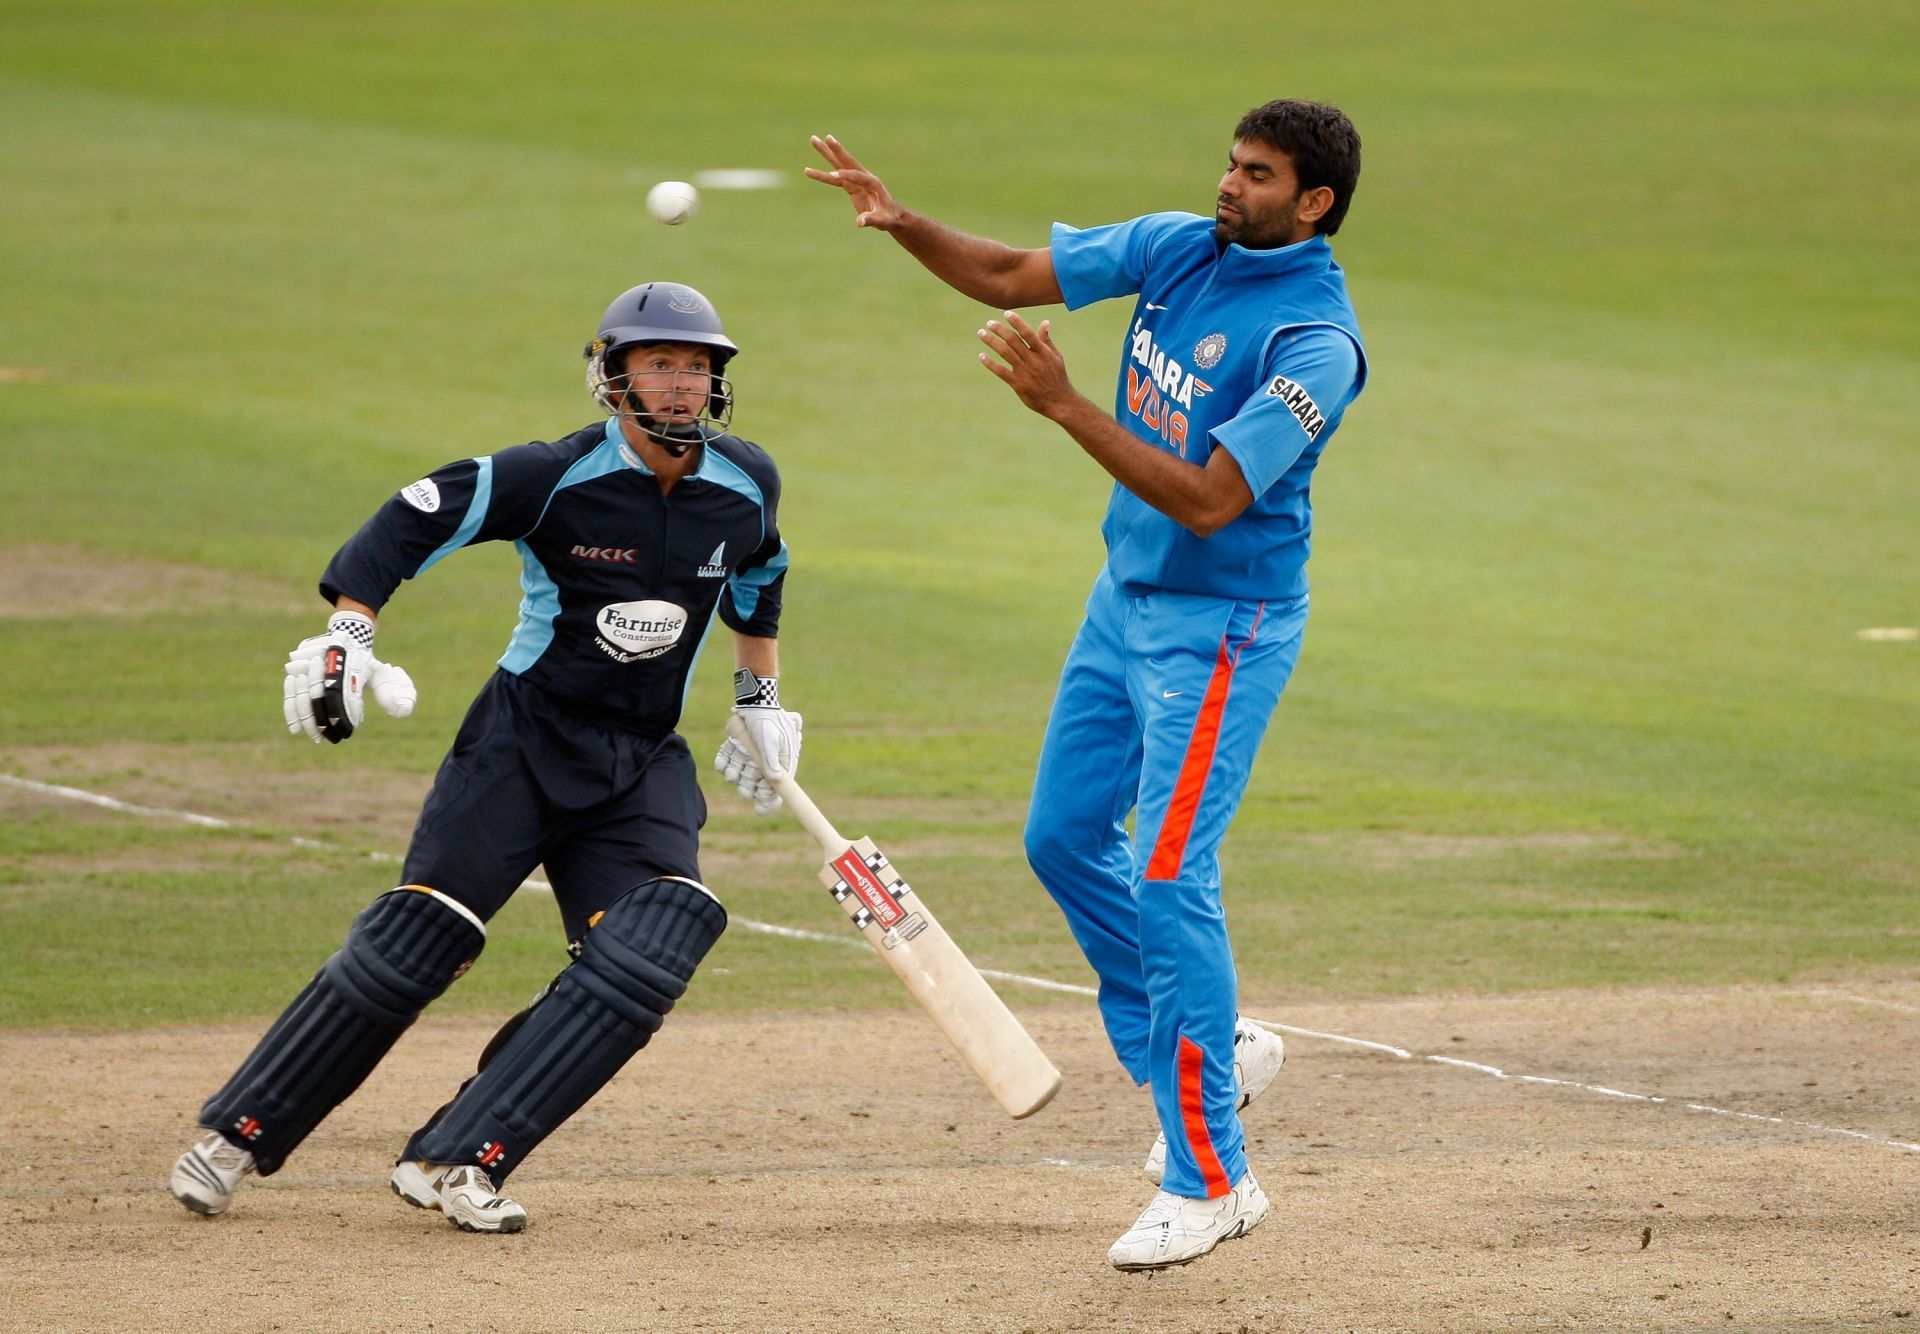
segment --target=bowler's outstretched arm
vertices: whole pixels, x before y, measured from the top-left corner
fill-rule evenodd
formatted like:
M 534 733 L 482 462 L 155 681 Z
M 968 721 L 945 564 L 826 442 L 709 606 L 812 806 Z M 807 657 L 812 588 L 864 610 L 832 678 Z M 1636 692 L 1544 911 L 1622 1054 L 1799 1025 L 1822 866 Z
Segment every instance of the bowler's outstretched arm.
M 1017 249 L 994 240 L 965 233 L 900 206 L 877 176 L 864 168 L 833 136 L 813 136 L 811 142 L 831 166 L 829 170 L 806 168 L 808 178 L 845 190 L 856 211 L 856 225 L 885 231 L 936 276 L 966 296 L 998 308 L 1060 303 L 1063 299 L 1049 248 Z

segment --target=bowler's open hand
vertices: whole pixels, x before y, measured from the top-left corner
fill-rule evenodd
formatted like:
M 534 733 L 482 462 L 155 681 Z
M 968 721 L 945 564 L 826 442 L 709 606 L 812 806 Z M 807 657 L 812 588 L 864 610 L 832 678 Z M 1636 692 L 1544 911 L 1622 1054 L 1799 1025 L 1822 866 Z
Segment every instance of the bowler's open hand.
M 1068 377 L 1063 357 L 1050 336 L 1050 321 L 1042 320 L 1037 329 L 1017 312 L 1005 312 L 1004 321 L 990 320 L 976 334 L 1001 361 L 986 351 L 979 354 L 980 363 L 1012 388 L 1023 404 L 1035 412 L 1057 421 L 1067 406 L 1080 398 Z
M 809 178 L 845 190 L 856 211 L 856 225 L 891 232 L 901 224 L 904 212 L 878 177 L 865 169 L 832 135 L 824 137 L 812 136 L 810 141 L 830 165 L 830 171 L 807 167 L 804 172 Z

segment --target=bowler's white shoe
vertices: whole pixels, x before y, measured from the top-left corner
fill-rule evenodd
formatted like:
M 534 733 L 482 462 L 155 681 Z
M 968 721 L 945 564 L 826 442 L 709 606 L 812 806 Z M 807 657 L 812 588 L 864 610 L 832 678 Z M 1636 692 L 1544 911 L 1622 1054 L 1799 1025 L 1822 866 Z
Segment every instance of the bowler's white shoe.
M 219 1215 L 227 1209 L 241 1180 L 256 1169 L 252 1153 L 233 1145 L 217 1132 L 209 1132 L 177 1160 L 170 1175 L 170 1190 L 174 1197 L 189 1210 L 210 1217 Z
M 1108 1255 L 1109 1264 L 1123 1271 L 1144 1270 L 1187 1263 L 1211 1251 L 1219 1242 L 1244 1235 L 1269 1214 L 1270 1203 L 1249 1169 L 1229 1193 L 1213 1199 L 1195 1199 L 1160 1191 L 1132 1227 L 1113 1244 Z
M 1240 1094 L 1235 1110 L 1242 1110 L 1267 1089 L 1281 1070 L 1285 1059 L 1284 1043 L 1279 1035 L 1244 1018 L 1239 1018 L 1236 1024 L 1234 1039 L 1234 1070 Z M 1164 1177 L 1167 1142 L 1163 1131 L 1157 1139 L 1142 1167 L 1149 1180 L 1159 1183 Z
M 476 1166 L 450 1166 L 404 1161 L 397 1166 L 389 1180 L 394 1193 L 416 1207 L 444 1212 L 448 1220 L 467 1232 L 516 1233 L 527 1227 L 528 1214 L 520 1204 L 496 1192 L 488 1174 Z

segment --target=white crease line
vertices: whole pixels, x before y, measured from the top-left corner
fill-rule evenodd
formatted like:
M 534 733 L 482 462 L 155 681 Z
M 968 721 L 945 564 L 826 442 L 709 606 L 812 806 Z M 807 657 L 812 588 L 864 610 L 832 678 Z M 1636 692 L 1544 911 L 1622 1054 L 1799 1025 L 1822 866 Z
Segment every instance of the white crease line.
M 1688 1111 L 1844 1137 L 1920 1154 L 1920 1145 L 1849 1129 L 1690 1102 L 1676 1103 L 1664 1096 L 1627 1091 L 1579 1081 L 1537 1075 L 1509 1073 L 1501 1068 L 1442 1055 L 1419 1053 L 1398 1046 L 1245 1016 L 1270 1030 L 1386 1054 L 1402 1060 L 1436 1064 L 1473 1071 L 1499 1080 L 1565 1088 L 1611 1098 L 1682 1107 Z M 204 827 L 234 829 L 243 827 L 233 822 L 178 810 L 143 806 L 74 788 L 42 783 L 0 772 L 0 783 L 128 813 L 171 819 Z M 865 941 L 742 918 L 731 918 L 731 924 L 760 934 L 865 949 Z M 1038 989 L 1090 997 L 1098 996 L 1092 987 L 999 970 L 979 969 L 983 976 Z M 1821 995 L 1908 1010 L 1896 1003 L 1837 993 L 1806 992 L 1789 994 Z M 299 837 L 289 840 L 299 847 L 325 851 L 340 851 L 329 845 Z M 390 853 L 369 853 L 370 860 L 390 864 L 401 860 Z M 549 883 L 530 878 L 525 887 L 551 892 Z
M 1270 1020 L 1254 1020 L 1264 1026 L 1274 1030 L 1304 1037 L 1376 1051 L 1403 1060 L 1421 1059 L 1416 1053 L 1400 1047 L 1353 1037 L 1297 1027 Z
M 0 781 L 15 786 L 47 795 L 53 795 L 121 812 L 178 820 L 201 827 L 220 828 L 234 828 L 233 822 L 189 812 L 144 806 L 120 801 L 113 798 L 70 787 L 43 783 L 7 774 L 0 774 Z
M 1796 990 L 1776 993 L 1788 997 L 1808 997 L 1829 1000 L 1837 1000 L 1857 1004 L 1886 1008 L 1905 1013 L 1920 1014 L 1920 1006 L 1911 1005 L 1876 997 L 1826 990 Z

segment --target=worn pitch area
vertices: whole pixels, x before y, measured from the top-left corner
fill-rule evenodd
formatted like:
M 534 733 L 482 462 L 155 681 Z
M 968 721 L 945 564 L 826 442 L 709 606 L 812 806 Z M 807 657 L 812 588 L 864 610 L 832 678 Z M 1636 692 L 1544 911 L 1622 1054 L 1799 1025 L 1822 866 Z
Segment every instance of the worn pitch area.
M 511 1179 L 534 1221 L 519 1237 L 469 1236 L 389 1195 L 384 1176 L 405 1133 L 461 1079 L 489 1026 L 429 1016 L 276 1178 L 248 1181 L 225 1218 L 193 1218 L 166 1195 L 165 1170 L 191 1137 L 193 1110 L 258 1035 L 252 1027 L 92 1034 L 0 1033 L 10 1092 L 0 1109 L 9 1302 L 19 1325 L 129 1330 L 180 1321 L 210 1329 L 447 1327 L 733 1329 L 1169 1329 L 1900 1326 L 1920 1309 L 1920 1155 L 1887 1144 L 1636 1103 L 1296 1038 L 1282 1079 L 1246 1114 L 1255 1166 L 1275 1205 L 1264 1226 L 1194 1265 L 1149 1277 L 1108 1270 L 1103 1251 L 1152 1193 L 1137 1169 L 1153 1134 L 1148 1103 L 1116 1070 L 1089 1008 L 1066 1003 L 1029 1014 L 1067 1078 L 1056 1102 L 1028 1123 L 1009 1123 L 917 1013 L 675 1017 L 648 1051 Z M 1310 1004 L 1273 1017 L 1486 1063 L 1863 1131 L 1884 1140 L 1920 1141 L 1920 1078 L 1910 1057 L 1920 986 L 1884 983 L 1843 992 L 1750 990 Z

